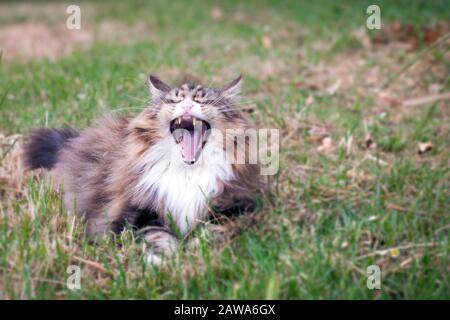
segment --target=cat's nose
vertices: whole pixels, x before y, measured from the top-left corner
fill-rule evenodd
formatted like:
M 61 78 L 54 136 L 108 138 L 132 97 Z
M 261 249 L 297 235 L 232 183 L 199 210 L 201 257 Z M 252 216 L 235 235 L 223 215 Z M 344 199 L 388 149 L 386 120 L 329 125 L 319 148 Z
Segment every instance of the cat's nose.
M 193 107 L 193 105 L 189 104 L 187 104 L 183 106 L 183 108 L 186 113 L 190 111 Z

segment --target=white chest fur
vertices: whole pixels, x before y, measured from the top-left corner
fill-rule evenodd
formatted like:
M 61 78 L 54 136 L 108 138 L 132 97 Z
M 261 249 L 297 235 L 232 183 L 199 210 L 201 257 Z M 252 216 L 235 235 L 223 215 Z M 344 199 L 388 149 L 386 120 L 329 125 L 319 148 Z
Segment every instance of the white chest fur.
M 152 200 L 155 207 L 163 206 L 165 214 L 170 215 L 183 234 L 187 233 L 195 224 L 204 218 L 207 213 L 207 207 L 210 199 L 216 195 L 219 190 L 219 182 L 233 179 L 233 172 L 230 164 L 226 160 L 221 145 L 208 141 L 203 150 L 201 158 L 194 165 L 187 165 L 182 161 L 180 151 L 171 136 L 162 140 L 153 146 L 146 156 L 143 173 L 135 191 L 141 195 L 145 194 Z

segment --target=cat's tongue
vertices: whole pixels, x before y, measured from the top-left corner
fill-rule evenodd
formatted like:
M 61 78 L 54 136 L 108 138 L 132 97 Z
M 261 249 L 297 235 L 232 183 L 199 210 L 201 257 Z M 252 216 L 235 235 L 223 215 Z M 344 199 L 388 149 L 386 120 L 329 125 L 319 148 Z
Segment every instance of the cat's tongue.
M 202 126 L 201 122 L 197 122 L 193 130 L 183 130 L 183 136 L 182 140 L 180 144 L 183 157 L 185 162 L 192 163 L 196 161 L 197 156 L 201 149 L 203 141 L 202 137 Z

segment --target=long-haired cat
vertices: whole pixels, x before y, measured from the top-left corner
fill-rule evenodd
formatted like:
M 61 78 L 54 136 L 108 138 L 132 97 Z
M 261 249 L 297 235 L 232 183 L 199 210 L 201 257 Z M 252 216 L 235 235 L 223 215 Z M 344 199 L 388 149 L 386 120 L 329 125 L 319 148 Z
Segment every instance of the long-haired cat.
M 149 81 L 153 102 L 136 117 L 114 116 L 101 119 L 90 128 L 80 131 L 69 129 L 37 129 L 29 136 L 24 148 L 24 159 L 28 169 L 46 168 L 51 169 L 54 177 L 62 187 L 64 204 L 68 210 L 76 212 L 86 220 L 88 235 L 94 239 L 111 231 L 117 233 L 129 225 L 138 230 L 150 247 L 149 262 L 159 262 L 161 256 L 173 254 L 179 243 L 177 236 L 186 234 L 200 221 L 204 220 L 212 210 L 225 211 L 235 208 L 245 209 L 264 188 L 258 164 L 239 164 L 228 161 L 225 140 L 227 129 L 247 129 L 251 127 L 239 108 L 241 76 L 221 88 L 203 87 L 199 85 L 186 84 L 173 88 L 151 74 Z M 239 144 L 243 141 L 235 138 L 234 145 Z M 224 135 L 210 134 L 215 131 Z

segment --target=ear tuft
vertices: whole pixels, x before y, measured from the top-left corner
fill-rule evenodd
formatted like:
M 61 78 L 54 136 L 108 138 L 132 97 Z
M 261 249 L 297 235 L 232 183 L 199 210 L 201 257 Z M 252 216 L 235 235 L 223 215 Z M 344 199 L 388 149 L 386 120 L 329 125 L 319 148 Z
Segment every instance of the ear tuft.
M 238 100 L 240 97 L 242 86 L 242 75 L 239 75 L 239 76 L 230 82 L 221 89 L 221 93 L 227 98 L 231 100 Z
M 171 87 L 155 76 L 150 74 L 149 77 L 149 83 L 153 102 L 154 101 L 160 98 L 165 94 L 171 90 Z

